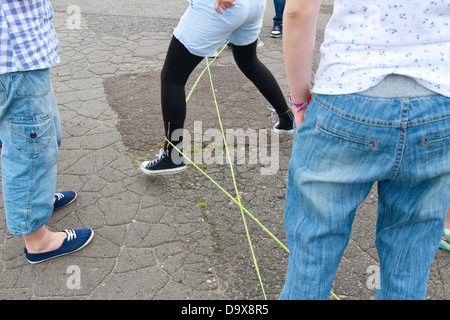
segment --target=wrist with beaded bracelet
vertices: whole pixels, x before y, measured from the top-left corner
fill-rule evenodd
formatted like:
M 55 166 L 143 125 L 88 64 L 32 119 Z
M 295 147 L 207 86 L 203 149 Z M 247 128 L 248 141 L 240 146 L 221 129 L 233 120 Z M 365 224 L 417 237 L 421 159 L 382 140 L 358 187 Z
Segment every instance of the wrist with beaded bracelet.
M 289 94 L 289 101 L 292 106 L 299 112 L 303 110 L 307 109 L 308 106 L 310 102 L 312 97 L 312 93 L 310 93 L 307 99 L 302 102 L 298 103 L 292 101 L 291 94 Z

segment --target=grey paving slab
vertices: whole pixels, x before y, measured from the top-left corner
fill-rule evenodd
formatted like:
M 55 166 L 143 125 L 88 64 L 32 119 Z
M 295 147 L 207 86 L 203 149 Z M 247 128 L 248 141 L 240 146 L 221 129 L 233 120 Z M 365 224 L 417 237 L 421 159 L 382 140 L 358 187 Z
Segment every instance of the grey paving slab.
M 80 299 L 209 300 L 264 299 L 251 255 L 240 210 L 231 200 L 200 172 L 191 165 L 185 173 L 161 178 L 150 178 L 141 174 L 137 165 L 144 159 L 152 159 L 163 141 L 159 99 L 159 77 L 172 30 L 187 4 L 185 0 L 171 1 L 127 1 L 126 5 L 117 0 L 97 2 L 78 0 L 54 1 L 55 14 L 54 22 L 60 41 L 61 64 L 52 69 L 53 84 L 61 114 L 63 138 L 58 165 L 58 189 L 74 189 L 79 194 L 75 203 L 54 213 L 48 225 L 53 231 L 67 228 L 92 227 L 96 234 L 91 244 L 82 251 L 37 265 L 28 264 L 23 255 L 22 239 L 9 235 L 6 229 L 4 215 L 0 215 L 0 299 Z M 270 129 L 272 124 L 268 104 L 238 70 L 226 48 L 211 68 L 224 127 L 233 130 L 244 129 L 244 134 L 255 132 L 279 153 L 275 163 L 250 162 L 252 148 L 245 144 L 232 150 L 233 155 L 243 154 L 243 163 L 234 166 L 242 204 L 284 244 L 283 210 L 291 137 L 272 135 Z M 342 299 L 372 299 L 375 292 L 372 281 L 378 262 L 374 241 L 377 195 L 374 189 L 358 209 L 351 239 L 334 281 L 333 292 Z M 199 166 L 234 197 L 234 187 L 230 172 L 219 149 L 212 153 L 218 123 L 208 79 L 203 78 L 188 104 L 187 128 L 192 135 L 193 152 L 201 150 Z M 267 298 L 271 300 L 277 299 L 283 285 L 288 253 L 256 223 L 247 216 L 247 222 Z M 273 6 L 269 0 L 260 40 L 263 45 L 258 48 L 259 57 L 273 72 L 287 96 L 288 90 L 284 69 L 281 39 L 269 38 Z M 448 267 L 450 255 L 439 250 L 432 267 L 427 296 L 430 300 L 448 299 L 450 278 Z M 319 23 L 318 43 L 320 43 L 326 22 L 332 11 L 332 1 L 324 1 Z M 73 11 L 68 10 L 70 5 L 82 9 L 79 29 L 67 24 Z M 195 71 L 188 83 L 189 89 L 204 66 L 204 62 Z M 276 174 L 267 175 L 260 174 L 272 164 L 276 165 Z M 203 137 L 203 143 L 195 145 L 195 133 Z M 208 156 L 217 160 L 205 163 Z M 316 54 L 314 68 L 320 60 Z

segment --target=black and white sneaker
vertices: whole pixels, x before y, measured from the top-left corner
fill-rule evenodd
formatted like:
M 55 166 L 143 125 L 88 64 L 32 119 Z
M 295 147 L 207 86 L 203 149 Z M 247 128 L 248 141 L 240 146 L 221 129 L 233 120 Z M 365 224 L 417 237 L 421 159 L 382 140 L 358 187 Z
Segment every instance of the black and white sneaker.
M 290 125 L 286 126 L 286 125 L 284 126 L 280 123 L 276 123 L 273 128 L 275 132 L 279 133 L 277 134 L 287 133 L 292 134 L 294 131 L 293 127 L 293 123 L 291 121 Z
M 282 26 L 279 24 L 276 25 L 275 24 L 270 34 L 270 36 L 274 38 L 278 38 L 282 36 Z
M 147 175 L 160 175 L 177 173 L 183 171 L 187 168 L 181 156 L 176 160 L 177 164 L 173 161 L 171 156 L 168 156 L 164 149 L 165 148 L 161 148 L 155 159 L 151 161 L 145 161 L 141 163 L 140 168 L 143 173 Z
M 271 108 L 273 119 L 272 121 L 275 123 L 273 127 L 274 131 L 280 134 L 287 133 L 288 133 L 292 134 L 294 131 L 293 126 L 294 128 L 294 116 L 291 110 L 281 115 L 278 115 L 275 110 Z

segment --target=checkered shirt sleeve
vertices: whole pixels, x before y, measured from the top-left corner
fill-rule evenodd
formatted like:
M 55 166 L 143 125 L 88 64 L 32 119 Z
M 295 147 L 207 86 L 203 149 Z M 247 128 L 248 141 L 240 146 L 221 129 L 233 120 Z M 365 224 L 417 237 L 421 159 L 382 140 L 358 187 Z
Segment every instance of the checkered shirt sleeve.
M 49 0 L 0 0 L 0 74 L 49 68 L 59 62 L 58 52 L 58 39 L 51 21 L 53 17 L 53 10 Z

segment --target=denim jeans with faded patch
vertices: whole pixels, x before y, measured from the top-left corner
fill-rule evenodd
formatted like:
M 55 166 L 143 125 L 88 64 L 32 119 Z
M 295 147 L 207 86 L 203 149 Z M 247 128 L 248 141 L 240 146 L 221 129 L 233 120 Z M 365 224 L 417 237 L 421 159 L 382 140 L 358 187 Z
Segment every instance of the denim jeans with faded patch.
M 285 284 L 279 299 L 329 299 L 333 280 L 349 240 L 357 207 L 363 202 L 376 182 L 378 190 L 378 209 L 375 240 L 380 266 L 380 285 L 375 294 L 375 299 L 425 299 L 429 272 L 442 235 L 445 217 L 450 200 L 450 98 L 438 95 L 398 98 L 383 98 L 367 96 L 360 94 L 338 95 L 321 95 L 315 94 L 306 112 L 304 121 L 295 133 L 288 177 L 285 210 L 285 227 L 288 246 L 290 253 Z
M 274 0 L 275 14 L 274 18 L 273 16 L 274 25 L 282 25 L 282 22 L 285 4 L 285 0 Z
M 61 142 L 61 130 L 59 114 L 51 83 L 49 69 L 10 73 L 0 75 L 0 138 L 2 143 L 1 158 L 1 172 L 4 203 L 7 227 L 11 234 L 26 236 L 34 232 L 44 225 L 50 217 L 53 211 L 53 201 L 56 185 L 58 149 Z

